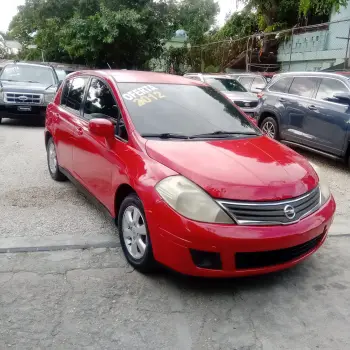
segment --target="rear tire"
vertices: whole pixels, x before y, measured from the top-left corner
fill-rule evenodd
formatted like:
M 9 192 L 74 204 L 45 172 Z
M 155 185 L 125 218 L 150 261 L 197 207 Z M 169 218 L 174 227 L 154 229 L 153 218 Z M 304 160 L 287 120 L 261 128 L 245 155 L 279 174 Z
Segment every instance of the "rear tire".
M 55 145 L 52 137 L 50 137 L 47 143 L 47 159 L 49 172 L 52 178 L 56 181 L 65 181 L 66 179 L 65 175 L 59 170 L 59 165 L 57 159 L 56 147 Z
M 120 242 L 125 256 L 128 262 L 137 270 L 143 273 L 148 273 L 155 270 L 156 264 L 153 255 L 152 245 L 147 225 L 144 209 L 140 199 L 134 192 L 125 198 L 121 204 L 118 216 L 118 229 L 120 238 Z
M 273 139 L 278 140 L 279 138 L 279 134 L 278 125 L 276 121 L 273 117 L 268 117 L 264 119 L 261 125 L 261 130 L 268 136 Z
M 2 121 L 2 118 L 0 118 L 0 125 Z

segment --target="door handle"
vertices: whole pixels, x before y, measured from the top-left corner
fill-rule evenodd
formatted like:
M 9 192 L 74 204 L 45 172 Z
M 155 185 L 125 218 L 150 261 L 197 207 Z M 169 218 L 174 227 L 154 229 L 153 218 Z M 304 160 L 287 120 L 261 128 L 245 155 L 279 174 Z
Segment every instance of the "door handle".
M 318 110 L 316 106 L 314 105 L 310 105 L 309 104 L 308 109 L 316 111 L 317 110 Z
M 83 135 L 83 128 L 82 127 L 78 127 L 77 129 L 77 133 L 79 136 Z
M 55 112 L 54 111 L 53 116 L 54 122 L 58 122 L 59 118 L 60 118 L 60 114 Z

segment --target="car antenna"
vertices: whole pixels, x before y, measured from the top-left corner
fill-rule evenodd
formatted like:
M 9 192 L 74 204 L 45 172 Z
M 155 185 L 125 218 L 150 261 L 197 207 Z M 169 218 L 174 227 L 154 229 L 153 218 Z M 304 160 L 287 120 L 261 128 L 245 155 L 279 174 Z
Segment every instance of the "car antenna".
M 107 64 L 110 70 L 112 69 L 108 62 L 107 63 Z

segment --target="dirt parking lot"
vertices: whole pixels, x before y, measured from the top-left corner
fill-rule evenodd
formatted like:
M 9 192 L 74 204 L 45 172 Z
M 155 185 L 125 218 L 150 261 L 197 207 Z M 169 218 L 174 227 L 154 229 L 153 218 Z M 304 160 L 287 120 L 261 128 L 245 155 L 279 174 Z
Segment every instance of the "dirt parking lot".
M 288 350 L 292 349 L 305 350 L 347 350 L 350 343 L 350 275 L 349 271 L 350 227 L 345 223 L 349 213 L 350 193 L 348 183 L 350 172 L 343 165 L 308 153 L 303 154 L 323 168 L 338 205 L 337 216 L 329 238 L 321 250 L 309 259 L 291 270 L 260 277 L 228 280 L 205 280 L 181 277 L 165 270 L 150 276 L 140 275 L 127 264 L 118 245 L 114 225 L 69 183 L 54 183 L 46 170 L 46 158 L 43 137 L 43 128 L 30 123 L 6 122 L 0 125 L 0 349 L 60 349 L 84 349 L 217 350 Z M 6 253 L 1 249 L 10 244 L 28 252 Z M 87 248 L 92 241 L 99 249 L 74 249 L 79 246 Z

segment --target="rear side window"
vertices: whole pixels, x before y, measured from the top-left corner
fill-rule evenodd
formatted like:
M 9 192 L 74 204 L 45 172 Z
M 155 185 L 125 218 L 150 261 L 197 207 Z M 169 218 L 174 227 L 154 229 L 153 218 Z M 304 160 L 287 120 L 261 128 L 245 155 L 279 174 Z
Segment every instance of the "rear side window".
M 256 77 L 254 80 L 251 88 L 254 89 L 259 89 L 259 88 L 263 89 L 266 85 L 266 84 L 263 78 L 259 77 Z
M 239 80 L 239 81 L 245 88 L 249 90 L 254 78 L 252 77 L 241 77 Z
M 76 111 L 79 111 L 83 100 L 84 94 L 85 89 L 88 81 L 88 77 L 77 77 L 67 81 L 63 89 L 62 95 L 61 104 L 66 106 Z
M 317 78 L 309 77 L 295 77 L 289 90 L 290 95 L 291 94 L 296 95 L 308 98 L 312 97 L 316 89 L 318 83 L 318 79 Z
M 349 91 L 345 85 L 341 82 L 339 80 L 326 78 L 324 80 L 323 78 L 316 96 L 317 99 L 320 100 L 333 97 L 335 93 L 348 93 Z
M 294 78 L 287 77 L 289 78 L 282 78 L 278 80 L 269 87 L 269 91 L 276 92 L 284 93 L 284 92 L 288 91 L 288 90 L 293 79 Z

